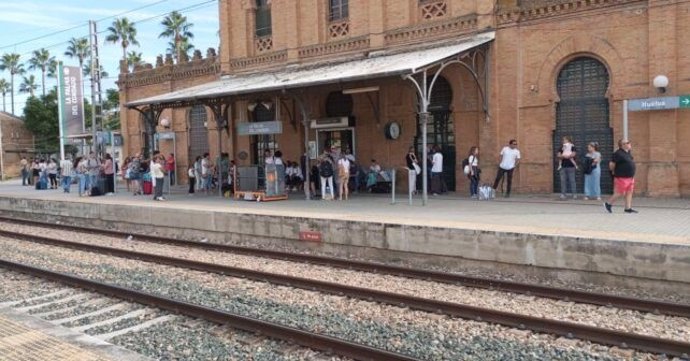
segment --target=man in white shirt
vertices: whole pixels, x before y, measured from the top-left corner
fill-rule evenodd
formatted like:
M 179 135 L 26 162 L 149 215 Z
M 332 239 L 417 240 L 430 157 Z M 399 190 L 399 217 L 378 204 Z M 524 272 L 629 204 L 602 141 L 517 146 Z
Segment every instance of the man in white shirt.
M 433 150 L 434 152 L 432 159 L 431 178 L 431 191 L 433 195 L 437 195 L 445 192 L 443 185 L 442 175 L 443 167 L 443 156 L 438 146 L 434 146 Z
M 507 187 L 504 195 L 506 198 L 510 196 L 513 174 L 514 169 L 518 166 L 520 159 L 520 152 L 517 148 L 517 142 L 515 139 L 511 139 L 508 146 L 506 146 L 501 150 L 499 159 L 500 163 L 495 181 L 493 185 L 493 189 L 497 189 L 500 182 L 505 174 L 507 174 Z

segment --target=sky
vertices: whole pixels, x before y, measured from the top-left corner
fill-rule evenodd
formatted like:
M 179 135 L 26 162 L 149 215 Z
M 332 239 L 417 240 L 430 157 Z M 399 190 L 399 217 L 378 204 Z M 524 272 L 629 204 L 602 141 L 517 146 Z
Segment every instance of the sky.
M 122 49 L 120 44 L 105 43 L 106 31 L 116 17 L 126 17 L 135 23 L 140 46 L 131 46 L 128 50 L 142 53 L 143 61 L 155 64 L 156 56 L 165 53 L 169 40 L 158 36 L 164 29 L 160 24 L 164 16 L 175 10 L 180 11 L 194 26 L 190 29 L 195 36 L 191 43 L 205 55 L 208 47 L 218 48 L 218 0 L 103 0 L 99 1 L 87 0 L 0 0 L 0 54 L 11 53 L 20 53 L 22 62 L 26 63 L 35 49 L 46 48 L 53 55 L 67 65 L 78 66 L 78 60 L 63 55 L 72 37 L 89 37 L 88 20 L 97 21 L 100 62 L 110 76 L 102 81 L 103 91 L 110 88 L 117 88 L 115 83 L 119 70 L 119 61 L 122 57 Z M 17 92 L 22 81 L 22 76 L 15 76 L 15 114 L 21 116 L 28 95 Z M 27 71 L 26 76 L 34 74 L 40 85 L 41 71 Z M 0 77 L 10 81 L 9 71 L 0 71 Z M 46 79 L 46 87 L 55 85 L 56 79 Z M 6 95 L 7 112 L 11 112 L 9 93 Z M 89 97 L 89 85 L 87 81 L 85 97 Z M 0 111 L 2 104 L 0 98 Z

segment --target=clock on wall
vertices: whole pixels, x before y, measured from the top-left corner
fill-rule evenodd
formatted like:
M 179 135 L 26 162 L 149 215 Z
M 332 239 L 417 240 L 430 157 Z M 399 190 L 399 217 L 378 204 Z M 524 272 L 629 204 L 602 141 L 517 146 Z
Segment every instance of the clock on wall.
M 392 121 L 387 123 L 384 130 L 385 136 L 387 139 L 391 139 L 394 140 L 398 139 L 401 133 L 401 128 L 399 123 L 395 121 Z

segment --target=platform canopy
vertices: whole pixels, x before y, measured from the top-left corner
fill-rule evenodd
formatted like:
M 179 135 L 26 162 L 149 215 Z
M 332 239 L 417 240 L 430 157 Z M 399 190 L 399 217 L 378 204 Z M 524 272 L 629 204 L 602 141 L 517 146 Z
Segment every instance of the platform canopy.
M 298 88 L 333 83 L 363 80 L 400 75 L 410 75 L 433 66 L 447 59 L 455 57 L 466 51 L 492 41 L 496 35 L 494 31 L 476 34 L 465 38 L 445 42 L 441 45 L 432 46 L 419 46 L 413 51 L 392 53 L 388 52 L 372 52 L 366 57 L 346 61 L 284 67 L 276 71 L 248 73 L 225 76 L 216 81 L 156 96 L 128 102 L 127 107 L 163 105 L 172 105 L 179 102 L 186 102 L 236 95 Z

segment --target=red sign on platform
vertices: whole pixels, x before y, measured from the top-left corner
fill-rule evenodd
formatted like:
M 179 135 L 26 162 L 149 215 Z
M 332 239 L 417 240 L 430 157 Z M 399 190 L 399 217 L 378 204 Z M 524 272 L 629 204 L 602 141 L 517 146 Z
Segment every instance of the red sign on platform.
M 322 236 L 321 232 L 315 231 L 300 231 L 299 235 L 300 241 L 321 242 L 322 240 Z

